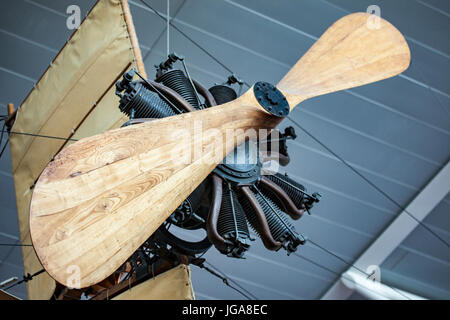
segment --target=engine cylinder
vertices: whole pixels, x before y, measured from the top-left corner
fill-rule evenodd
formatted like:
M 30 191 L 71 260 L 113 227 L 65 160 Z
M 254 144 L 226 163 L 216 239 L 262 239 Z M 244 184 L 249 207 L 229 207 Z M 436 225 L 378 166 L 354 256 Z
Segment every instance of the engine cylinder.
M 179 94 L 192 106 L 197 109 L 199 109 L 199 102 L 196 95 L 195 91 L 188 78 L 187 78 L 182 70 L 175 69 L 167 72 L 158 77 L 155 81 L 159 82 L 175 91 Z
M 266 177 L 268 178 L 281 187 L 291 199 L 298 209 L 302 209 L 305 198 L 304 192 L 306 192 L 306 188 L 302 185 L 285 175 L 280 174 L 279 172 L 274 175 L 267 175 Z
M 224 190 L 222 194 L 222 200 L 221 207 L 218 219 L 217 228 L 218 233 L 228 242 L 231 244 L 226 248 L 224 253 L 230 256 L 241 258 L 250 245 L 249 243 L 250 237 L 246 218 L 243 210 L 239 202 L 235 193 L 228 184 L 224 184 Z
M 237 94 L 236 94 L 235 90 L 227 86 L 221 85 L 212 86 L 209 90 L 213 96 L 215 100 L 218 105 L 226 103 L 233 100 L 237 98 Z
M 142 82 L 132 82 L 126 89 L 124 94 L 121 97 L 119 109 L 129 117 L 133 114 L 134 118 L 162 118 L 174 115 L 176 114 L 173 109 L 155 93 L 146 88 Z
M 294 226 L 287 220 L 287 214 L 280 209 L 278 205 L 267 196 L 259 192 L 253 194 L 258 201 L 263 211 L 267 221 L 271 235 L 272 235 L 273 239 L 282 243 L 284 248 L 290 253 L 296 251 L 297 246 L 304 243 L 303 237 L 297 233 Z M 240 200 L 244 211 L 251 226 L 259 236 L 261 236 L 260 227 L 254 209 L 245 197 L 241 197 Z

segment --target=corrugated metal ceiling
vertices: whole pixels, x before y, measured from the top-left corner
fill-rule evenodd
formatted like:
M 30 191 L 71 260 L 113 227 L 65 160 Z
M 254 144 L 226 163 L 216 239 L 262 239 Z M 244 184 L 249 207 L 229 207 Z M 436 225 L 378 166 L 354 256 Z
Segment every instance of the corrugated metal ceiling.
M 450 44 L 448 32 L 450 25 L 450 5 L 448 1 L 430 0 L 413 1 L 407 0 L 388 1 L 314 0 L 291 1 L 247 0 L 171 0 L 171 13 L 177 13 L 173 23 L 249 83 L 261 80 L 276 83 L 327 28 L 332 23 L 349 12 L 364 11 L 372 3 L 380 6 L 382 16 L 398 27 L 406 36 L 412 52 L 412 66 L 402 76 L 360 88 L 316 98 L 302 104 L 291 116 L 301 125 L 400 203 L 405 206 L 449 160 L 450 110 Z M 292 161 L 286 170 L 309 189 L 323 194 L 323 201 L 314 209 L 313 214 L 295 222 L 296 229 L 351 263 L 396 216 L 401 210 L 362 180 L 314 140 L 297 130 L 299 137 L 288 146 Z M 0 2 L 0 42 L 4 44 L 0 56 L 0 105 L 4 115 L 7 102 L 20 103 L 72 32 L 66 28 L 66 8 L 75 1 L 85 14 L 95 1 L 18 0 Z M 213 264 L 259 298 L 274 299 L 317 299 L 331 286 L 338 276 L 296 256 L 287 257 L 284 252 L 268 252 L 259 242 L 254 244 L 246 259 L 238 261 L 222 256 L 212 249 L 204 256 Z M 381 267 L 388 283 L 424 296 L 450 298 L 449 250 L 419 226 L 395 251 Z M 131 0 L 130 4 L 148 74 L 154 76 L 154 65 L 161 61 L 166 51 L 165 24 L 138 0 Z M 229 73 L 176 31 L 172 29 L 170 35 L 172 50 L 184 55 L 192 76 L 208 87 L 225 79 Z M 10 242 L 18 239 L 15 199 L 8 152 L 0 161 L 0 202 L 3 208 L 0 220 L 0 242 Z M 206 272 L 193 268 L 193 282 L 198 299 L 217 298 L 238 299 L 243 298 Z M 310 244 L 299 249 L 298 254 L 325 266 L 338 274 L 348 268 L 343 262 Z M 0 280 L 22 273 L 20 249 L 0 247 Z M 425 220 L 426 224 L 445 239 L 450 240 L 449 209 L 448 197 Z M 159 11 L 165 13 L 166 1 L 146 0 Z M 19 287 L 13 293 L 24 296 L 24 289 Z M 281 126 L 292 125 L 287 119 Z

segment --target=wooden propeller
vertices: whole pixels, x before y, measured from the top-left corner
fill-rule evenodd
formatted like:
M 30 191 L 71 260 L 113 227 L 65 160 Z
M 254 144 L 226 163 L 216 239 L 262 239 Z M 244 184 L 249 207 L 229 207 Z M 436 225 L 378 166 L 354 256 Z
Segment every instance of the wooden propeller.
M 209 174 L 223 157 L 246 139 L 246 130 L 273 129 L 283 119 L 271 114 L 259 104 L 252 87 L 248 92 L 232 102 L 211 108 L 113 130 L 81 140 L 62 150 L 44 170 L 33 191 L 30 210 L 30 231 L 34 247 L 42 264 L 50 275 L 60 283 L 77 288 L 90 286 L 104 279 L 120 266 L 164 221 L 178 206 Z M 334 23 L 278 84 L 277 88 L 284 94 L 292 110 L 298 103 L 312 97 L 366 84 L 397 75 L 409 67 L 410 53 L 407 43 L 399 31 L 382 18 L 378 29 L 367 28 L 370 14 L 356 13 L 347 16 Z M 225 139 L 230 130 L 234 131 L 234 139 Z

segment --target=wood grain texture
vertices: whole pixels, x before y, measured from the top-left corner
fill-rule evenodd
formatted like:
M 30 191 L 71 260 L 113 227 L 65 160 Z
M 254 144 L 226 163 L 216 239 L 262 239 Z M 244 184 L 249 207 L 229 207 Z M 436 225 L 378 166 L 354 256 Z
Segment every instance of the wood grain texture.
M 81 270 L 79 287 L 86 287 L 104 279 L 120 266 L 163 222 L 178 206 L 209 174 L 225 155 L 246 139 L 245 129 L 273 129 L 281 120 L 265 111 L 256 101 L 252 87 L 245 94 L 230 103 L 206 109 L 114 130 L 73 143 L 56 156 L 43 172 L 34 188 L 30 211 L 30 227 L 33 244 L 42 264 L 51 276 L 65 285 L 69 277 L 68 268 L 74 264 Z M 347 16 L 335 23 L 293 68 L 279 84 L 279 88 L 287 97 L 292 108 L 301 101 L 314 96 L 365 84 L 396 75 L 409 65 L 409 49 L 400 33 L 388 23 L 382 20 L 380 29 L 371 30 L 366 27 L 368 15 L 359 13 Z M 225 141 L 227 130 L 235 130 L 235 139 Z M 195 154 L 191 161 L 182 161 L 182 154 Z M 201 122 L 201 129 L 195 126 Z M 199 155 L 194 150 L 201 150 Z
M 57 55 L 18 109 L 12 131 L 39 134 L 59 137 L 81 139 L 119 126 L 128 119 L 117 107 L 119 99 L 115 94 L 115 80 L 122 75 L 126 67 L 138 67 L 139 58 L 138 54 L 139 48 L 132 44 L 132 33 L 122 7 L 125 0 L 103 0 L 97 2 L 81 24 Z M 10 134 L 10 146 L 21 243 L 31 243 L 29 225 L 29 213 L 32 187 L 50 160 L 64 145 L 67 141 L 14 134 Z M 55 281 L 45 272 L 26 283 L 28 299 L 50 299 L 55 289 Z M 22 254 L 25 272 L 31 274 L 43 269 L 33 247 L 22 247 Z
M 384 19 L 379 18 L 379 28 L 375 28 L 375 16 L 365 13 L 355 13 L 346 16 L 335 22 L 294 66 L 276 86 L 285 93 L 292 109 L 301 102 L 312 97 L 360 86 L 392 77 L 406 70 L 410 63 L 410 51 L 407 43 L 403 36 L 394 26 Z
M 203 110 L 114 130 L 73 143 L 58 154 L 42 173 L 34 189 L 30 209 L 30 227 L 32 240 L 40 261 L 52 277 L 66 285 L 70 275 L 68 267 L 75 265 L 81 269 L 80 287 L 85 287 L 101 281 L 121 265 L 207 176 L 224 156 L 245 140 L 245 129 L 274 128 L 281 119 L 271 116 L 259 106 L 251 89 L 239 99 L 227 104 Z M 174 150 L 190 152 L 194 150 L 194 144 L 201 145 L 202 152 L 187 163 L 176 155 L 172 157 Z M 224 139 L 228 130 L 242 129 L 232 143 L 222 141 L 223 148 L 217 149 L 218 135 L 207 133 L 212 129 Z M 209 161 L 215 151 L 220 154 L 216 161 Z M 178 130 L 184 130 L 180 135 L 176 134 Z M 202 128 L 196 127 L 197 122 Z

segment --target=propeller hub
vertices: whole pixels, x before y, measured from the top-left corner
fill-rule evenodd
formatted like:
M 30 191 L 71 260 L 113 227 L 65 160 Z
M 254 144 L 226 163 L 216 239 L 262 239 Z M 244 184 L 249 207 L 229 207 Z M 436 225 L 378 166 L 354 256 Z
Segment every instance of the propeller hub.
M 281 91 L 271 84 L 266 82 L 257 82 L 254 86 L 254 93 L 256 98 L 259 103 L 266 111 L 275 116 L 280 117 L 284 117 L 288 115 L 290 110 L 289 104 L 287 100 Z

